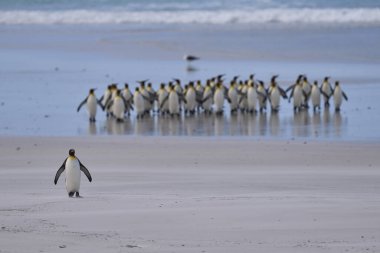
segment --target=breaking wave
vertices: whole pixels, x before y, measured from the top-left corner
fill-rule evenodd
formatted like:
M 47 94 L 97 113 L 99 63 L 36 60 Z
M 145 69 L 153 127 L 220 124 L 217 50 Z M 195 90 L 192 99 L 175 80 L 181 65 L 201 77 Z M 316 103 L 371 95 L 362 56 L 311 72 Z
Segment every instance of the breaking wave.
M 380 8 L 342 9 L 319 9 L 305 8 L 301 9 L 293 8 L 286 9 L 274 8 L 272 9 L 236 10 L 219 10 L 215 11 L 207 10 L 161 11 L 114 11 L 86 10 L 32 11 L 15 10 L 5 11 L 0 11 L 0 24 L 126 24 L 130 23 L 147 24 L 217 24 L 221 25 L 226 24 L 263 24 L 270 23 L 293 24 L 371 24 L 380 25 Z

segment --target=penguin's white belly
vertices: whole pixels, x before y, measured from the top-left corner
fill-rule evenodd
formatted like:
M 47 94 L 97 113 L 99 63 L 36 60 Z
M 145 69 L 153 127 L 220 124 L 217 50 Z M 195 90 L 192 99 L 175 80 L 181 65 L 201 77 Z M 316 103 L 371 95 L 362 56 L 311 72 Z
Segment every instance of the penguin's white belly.
M 81 174 L 79 161 L 75 158 L 73 158 L 69 157 L 66 161 L 65 167 L 66 179 L 66 188 L 68 193 L 73 192 L 79 192 L 80 186 Z
M 333 96 L 334 98 L 334 103 L 336 108 L 339 108 L 341 106 L 342 102 L 342 93 L 340 89 L 336 89 Z
M 234 90 L 229 90 L 228 95 L 230 99 L 231 103 L 230 104 L 231 110 L 237 109 L 238 105 L 238 96 L 236 91 Z
M 247 93 L 247 97 L 248 109 L 251 110 L 256 110 L 257 98 L 257 94 L 255 90 L 253 89 L 255 88 L 249 88 Z
M 124 99 L 127 101 L 128 101 L 132 98 L 132 94 L 127 90 L 124 90 L 122 96 L 123 94 Z
M 149 110 L 151 109 L 151 105 L 149 101 L 145 99 L 143 99 L 144 107 L 145 110 Z M 148 91 L 144 89 L 144 90 L 141 91 L 141 94 L 147 98 L 149 98 L 149 95 Z
M 171 92 L 169 95 L 169 112 L 172 114 L 178 114 L 179 112 L 179 103 L 178 94 L 177 96 L 176 92 Z
M 113 106 L 113 112 L 114 116 L 118 119 L 123 119 L 124 117 L 124 111 L 125 109 L 123 101 L 121 98 L 117 97 L 118 98 L 115 98 Z
M 222 91 L 218 90 L 217 90 L 214 95 L 214 99 L 215 107 L 216 112 L 221 112 L 223 109 L 223 95 Z
M 322 86 L 322 89 L 323 93 L 327 95 L 328 96 L 330 96 L 332 92 L 328 83 L 324 83 Z M 322 97 L 324 97 L 324 101 L 327 102 L 329 98 L 325 96 Z
M 194 90 L 189 90 L 186 94 L 187 109 L 191 111 L 195 109 L 196 103 L 196 95 Z
M 271 100 L 272 108 L 274 109 L 278 109 L 280 102 L 280 94 L 277 88 L 273 90 L 271 94 Z
M 87 107 L 90 118 L 95 118 L 97 110 L 97 102 L 95 96 L 89 96 L 87 100 Z
M 302 89 L 298 86 L 294 88 L 293 101 L 293 106 L 296 107 L 300 107 L 302 103 L 303 98 Z
M 103 105 L 104 107 L 106 105 L 107 99 L 110 95 L 111 94 L 110 91 L 106 90 L 103 96 L 103 98 L 101 102 Z
M 209 98 L 203 102 L 202 106 L 205 110 L 210 111 L 212 106 L 212 100 L 213 99 Z M 202 100 L 203 99 L 205 99 L 210 96 L 211 92 L 210 90 L 206 90 L 208 91 L 204 92 Z
M 313 106 L 320 106 L 320 93 L 319 88 L 315 87 L 313 87 L 311 95 L 312 102 Z
M 258 89 L 257 91 L 261 94 L 263 94 L 259 96 L 258 95 L 259 106 L 262 107 L 266 107 L 266 99 L 263 95 L 267 93 L 266 92 L 265 89 L 261 88 L 260 89 L 261 85 Z
M 137 95 L 135 95 L 134 98 L 135 107 L 137 115 L 139 116 L 143 114 L 145 110 L 145 105 L 143 97 L 139 94 Z
M 163 102 L 168 95 L 166 91 L 162 91 L 162 93 L 161 91 L 158 97 L 158 102 L 161 107 L 162 112 L 163 111 L 167 111 L 168 109 L 168 103 L 167 99 L 163 104 Z

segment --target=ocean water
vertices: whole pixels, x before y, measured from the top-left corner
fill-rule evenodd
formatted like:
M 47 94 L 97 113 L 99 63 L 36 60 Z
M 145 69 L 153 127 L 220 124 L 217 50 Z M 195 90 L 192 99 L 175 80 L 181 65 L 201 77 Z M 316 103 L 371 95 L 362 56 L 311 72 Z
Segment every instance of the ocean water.
M 357 1 L 353 0 L 292 0 L 288 1 L 282 0 L 238 0 L 234 1 L 220 0 L 205 1 L 201 0 L 92 0 L 77 1 L 73 0 L 1 0 L 0 5 L 0 24 L 136 24 L 216 24 L 220 25 L 227 24 L 234 24 L 257 25 L 270 23 L 291 24 L 366 25 L 380 25 L 380 1 L 372 0 Z

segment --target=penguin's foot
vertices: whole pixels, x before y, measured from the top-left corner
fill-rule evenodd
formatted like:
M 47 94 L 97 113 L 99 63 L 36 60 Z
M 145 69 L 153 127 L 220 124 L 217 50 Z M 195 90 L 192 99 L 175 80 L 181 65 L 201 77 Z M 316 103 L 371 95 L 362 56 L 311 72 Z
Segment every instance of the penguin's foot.
M 73 197 L 75 192 L 69 192 L 68 194 L 71 199 Z
M 78 198 L 82 198 L 82 196 L 80 196 L 79 192 L 76 192 L 76 197 Z

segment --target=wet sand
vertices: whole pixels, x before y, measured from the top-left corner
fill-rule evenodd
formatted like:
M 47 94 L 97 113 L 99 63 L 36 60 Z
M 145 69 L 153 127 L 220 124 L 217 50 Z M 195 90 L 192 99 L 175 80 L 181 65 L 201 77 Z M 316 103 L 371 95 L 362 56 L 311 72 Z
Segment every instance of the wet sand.
M 378 252 L 380 245 L 379 218 L 380 204 L 378 200 L 380 173 L 379 144 L 282 141 L 265 141 L 233 140 L 224 138 L 124 137 L 73 137 L 69 138 L 35 137 L 0 137 L 0 189 L 2 196 L 0 207 L 0 249 L 4 252 L 60 252 L 64 249 L 72 251 L 113 252 L 246 252 L 259 251 L 282 252 Z M 82 163 L 88 167 L 93 177 L 92 184 L 82 175 L 81 199 L 69 199 L 64 187 L 64 174 L 57 185 L 53 184 L 54 175 L 64 159 L 69 148 L 75 148 Z

